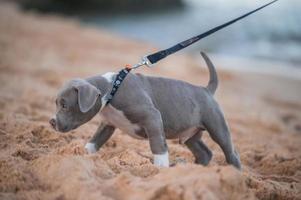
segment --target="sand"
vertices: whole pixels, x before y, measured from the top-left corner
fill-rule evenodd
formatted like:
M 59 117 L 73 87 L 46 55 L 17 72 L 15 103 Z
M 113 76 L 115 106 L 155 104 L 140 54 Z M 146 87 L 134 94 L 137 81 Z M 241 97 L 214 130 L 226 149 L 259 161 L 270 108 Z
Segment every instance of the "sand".
M 159 169 L 152 165 L 152 156 L 147 142 L 134 139 L 119 131 L 95 154 L 88 156 L 83 147 L 95 131 L 100 121 L 98 115 L 90 122 L 75 130 L 64 134 L 54 131 L 47 122 L 55 112 L 55 98 L 57 90 L 64 82 L 76 77 L 85 77 L 110 71 L 118 71 L 124 64 L 136 62 L 141 55 L 157 50 L 152 45 L 126 39 L 99 29 L 81 25 L 76 21 L 49 15 L 43 16 L 33 13 L 20 11 L 14 5 L 1 2 L 0 7 L 0 162 L 0 199 L 55 199 L 59 200 L 76 199 L 163 199 L 301 199 L 301 104 L 300 79 L 292 79 L 278 75 L 272 75 L 225 70 L 218 67 L 221 63 L 216 63 L 220 79 L 220 83 L 216 98 L 223 108 L 231 130 L 234 143 L 240 153 L 243 168 L 241 172 L 226 164 L 221 149 L 205 134 L 204 141 L 212 149 L 214 156 L 209 166 L 205 167 L 193 164 L 193 157 L 187 148 L 176 141 L 168 141 L 172 167 Z M 176 78 L 200 85 L 205 85 L 208 80 L 208 73 L 203 61 L 194 59 L 180 53 L 162 62 L 152 69 L 138 69 L 139 73 Z

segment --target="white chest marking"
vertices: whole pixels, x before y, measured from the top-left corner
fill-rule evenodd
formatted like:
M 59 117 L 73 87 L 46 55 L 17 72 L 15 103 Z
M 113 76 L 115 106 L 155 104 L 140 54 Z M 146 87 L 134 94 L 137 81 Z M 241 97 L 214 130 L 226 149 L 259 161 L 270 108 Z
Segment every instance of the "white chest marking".
M 135 133 L 140 130 L 140 127 L 136 124 L 131 123 L 126 117 L 123 113 L 122 111 L 116 109 L 112 106 L 110 105 L 106 105 L 108 106 L 104 107 L 100 114 L 102 118 L 105 122 L 114 126 L 117 128 L 118 128 L 123 132 L 130 135 L 131 136 L 138 139 L 144 139 Z
M 113 83 L 113 78 L 116 73 L 110 72 L 108 72 L 102 75 L 102 77 L 104 77 L 108 83 Z M 109 94 L 103 94 L 102 98 L 101 99 L 102 107 L 101 105 L 100 111 L 102 111 L 102 110 L 106 105 L 108 100 L 107 99 L 107 95 Z
M 109 83 L 113 82 L 113 76 L 117 73 L 110 72 L 108 72 L 102 75 Z
M 158 167 L 169 167 L 169 155 L 168 150 L 166 153 L 162 154 L 154 154 L 154 165 Z

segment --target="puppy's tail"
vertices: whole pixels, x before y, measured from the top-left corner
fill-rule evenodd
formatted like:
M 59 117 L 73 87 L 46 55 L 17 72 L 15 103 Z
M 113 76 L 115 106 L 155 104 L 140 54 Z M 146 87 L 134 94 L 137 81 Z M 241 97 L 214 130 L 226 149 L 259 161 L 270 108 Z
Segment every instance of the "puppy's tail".
M 218 78 L 217 73 L 214 66 L 211 61 L 204 52 L 201 52 L 201 54 L 206 63 L 209 70 L 210 78 L 208 84 L 206 88 L 212 93 L 210 94 L 214 94 L 217 88 L 218 84 Z

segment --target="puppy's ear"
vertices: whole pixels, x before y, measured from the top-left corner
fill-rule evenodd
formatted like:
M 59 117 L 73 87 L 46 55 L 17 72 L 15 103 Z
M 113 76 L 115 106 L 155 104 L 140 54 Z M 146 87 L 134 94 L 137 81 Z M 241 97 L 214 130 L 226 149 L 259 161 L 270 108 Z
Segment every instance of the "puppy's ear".
M 95 104 L 97 99 L 100 95 L 101 94 L 100 92 L 95 86 L 84 80 L 80 81 L 75 87 L 75 88 L 78 92 L 78 101 L 79 107 L 81 112 L 85 113 L 89 111 L 94 105 Z

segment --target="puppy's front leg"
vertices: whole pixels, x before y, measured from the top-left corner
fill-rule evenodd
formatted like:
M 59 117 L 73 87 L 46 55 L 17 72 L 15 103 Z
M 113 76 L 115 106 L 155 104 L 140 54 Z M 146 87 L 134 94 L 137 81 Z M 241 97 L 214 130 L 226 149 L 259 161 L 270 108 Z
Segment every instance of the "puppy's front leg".
M 159 167 L 169 167 L 169 157 L 168 150 L 165 137 L 161 115 L 156 109 L 151 116 L 147 118 L 145 125 L 145 129 L 148 136 L 151 150 L 154 156 L 154 165 L 158 166 Z
M 85 146 L 85 147 L 89 154 L 90 153 L 94 153 L 109 139 L 112 135 L 116 127 L 108 125 L 104 123 L 101 123 L 101 124 L 98 128 L 96 132 L 92 138 Z

